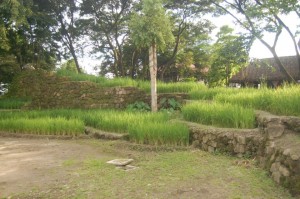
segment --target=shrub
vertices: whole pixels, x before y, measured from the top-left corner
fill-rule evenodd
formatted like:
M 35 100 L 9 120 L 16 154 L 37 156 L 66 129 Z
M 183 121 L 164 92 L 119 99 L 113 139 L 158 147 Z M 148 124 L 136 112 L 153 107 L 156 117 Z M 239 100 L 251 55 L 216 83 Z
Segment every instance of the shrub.
M 160 105 L 160 109 L 163 110 L 168 110 L 172 111 L 177 110 L 181 110 L 181 106 L 182 107 L 180 103 L 173 98 L 168 99 L 166 98 L 162 98 L 159 103 Z
M 138 101 L 134 103 L 127 106 L 127 110 L 132 111 L 137 111 L 146 112 L 151 110 L 150 106 L 146 103 L 141 101 Z

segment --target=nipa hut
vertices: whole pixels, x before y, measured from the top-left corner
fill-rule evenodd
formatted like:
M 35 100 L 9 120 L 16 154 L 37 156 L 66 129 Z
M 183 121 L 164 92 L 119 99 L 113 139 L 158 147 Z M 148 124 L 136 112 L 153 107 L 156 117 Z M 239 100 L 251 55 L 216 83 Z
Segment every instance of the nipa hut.
M 241 70 L 235 75 L 230 79 L 230 83 L 237 83 L 243 86 L 255 86 L 255 87 L 263 82 L 272 87 L 276 87 L 280 85 L 288 79 L 280 72 L 278 65 L 273 58 L 266 58 L 262 59 L 251 61 L 249 65 Z M 281 62 L 289 73 L 296 81 L 300 80 L 299 72 L 299 68 L 296 56 L 287 56 L 285 57 L 280 57 Z

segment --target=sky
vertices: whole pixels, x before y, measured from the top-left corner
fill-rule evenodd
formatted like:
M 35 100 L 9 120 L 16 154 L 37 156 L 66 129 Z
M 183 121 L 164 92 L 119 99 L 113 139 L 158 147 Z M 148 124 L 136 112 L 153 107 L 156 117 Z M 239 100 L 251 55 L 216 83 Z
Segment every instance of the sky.
M 277 44 L 276 51 L 279 56 L 287 56 L 296 55 L 293 43 L 288 34 L 286 31 L 283 31 L 279 39 Z M 266 58 L 273 57 L 273 56 L 270 52 L 260 41 L 256 39 L 253 44 L 250 51 L 250 58 Z M 233 18 L 230 16 L 224 16 L 217 18 L 213 18 L 211 19 L 213 22 L 218 28 L 216 28 L 214 34 L 218 32 L 219 27 L 224 26 L 222 25 L 227 25 L 233 28 L 238 32 L 242 30 L 237 27 L 233 22 Z M 295 15 L 290 15 L 285 17 L 284 16 L 284 21 L 290 28 L 293 33 L 296 31 L 297 25 L 297 21 L 299 25 L 299 18 Z M 270 34 L 265 34 L 264 40 L 265 39 L 271 45 L 274 40 L 274 36 Z M 297 40 L 297 42 L 300 38 L 298 35 Z

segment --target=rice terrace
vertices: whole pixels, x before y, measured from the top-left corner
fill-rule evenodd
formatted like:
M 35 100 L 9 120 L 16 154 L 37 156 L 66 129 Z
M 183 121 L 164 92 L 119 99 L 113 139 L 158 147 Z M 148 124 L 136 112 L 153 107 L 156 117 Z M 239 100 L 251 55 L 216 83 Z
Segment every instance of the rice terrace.
M 87 79 L 94 77 L 88 75 L 51 73 L 40 71 L 25 71 L 11 84 L 9 93 L 1 98 L 0 128 L 1 132 L 1 163 L 0 167 L 1 177 L 0 187 L 1 197 L 23 198 L 195 198 L 294 198 L 299 194 L 299 142 L 300 107 L 298 104 L 300 87 L 287 85 L 277 89 L 231 88 L 208 88 L 198 83 L 158 83 L 160 111 L 156 113 L 149 112 L 147 88 L 144 84 L 124 79 L 110 79 L 106 84 Z M 115 159 L 133 159 L 131 165 L 134 169 L 127 169 L 105 163 Z M 114 95 L 127 100 L 132 97 L 134 102 L 123 108 L 123 100 L 113 101 L 104 99 L 114 99 Z M 120 90 L 117 84 L 139 88 L 141 92 L 133 90 Z M 94 101 L 91 97 L 104 90 L 108 96 L 103 94 Z M 57 98 L 61 95 L 65 95 L 66 101 L 62 100 L 54 103 L 53 97 Z M 85 95 L 85 105 L 80 101 L 71 102 L 78 97 Z M 43 108 L 45 101 L 54 107 Z M 77 82 L 83 90 L 78 90 L 78 86 L 71 88 Z M 99 106 L 95 108 L 81 109 L 80 107 Z M 137 102 L 135 98 L 146 100 Z
M 262 1 L 234 0 L 144 0 L 140 1 L 130 0 L 1 0 L 0 6 L 0 199 L 100 199 L 269 199 L 287 199 L 300 198 L 300 2 L 293 0 Z

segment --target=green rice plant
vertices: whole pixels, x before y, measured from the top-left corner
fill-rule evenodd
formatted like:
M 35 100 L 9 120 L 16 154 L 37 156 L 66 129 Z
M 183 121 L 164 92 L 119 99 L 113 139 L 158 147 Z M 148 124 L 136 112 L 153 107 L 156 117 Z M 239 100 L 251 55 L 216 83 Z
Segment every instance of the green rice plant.
M 142 122 L 165 122 L 169 120 L 169 118 L 167 114 L 163 113 L 143 113 L 137 112 L 123 111 L 103 110 L 100 110 L 96 111 L 92 111 L 85 115 L 83 119 L 86 125 L 96 128 L 108 131 L 118 132 L 119 133 L 123 133 L 128 132 L 128 130 L 129 126 L 137 121 Z
M 111 78 L 111 79 L 99 76 L 90 75 L 86 74 L 79 74 L 75 72 L 61 69 L 57 71 L 57 75 L 67 77 L 71 80 L 74 81 L 88 81 L 96 83 L 102 86 L 103 87 L 120 87 L 118 86 L 124 87 L 128 86 L 132 87 L 136 87 L 147 92 L 150 92 L 150 82 L 148 81 L 134 80 L 130 78 Z M 157 87 L 157 92 L 160 93 L 187 93 L 194 89 L 201 89 L 205 88 L 205 85 L 200 83 L 192 82 L 185 82 L 169 83 L 159 82 L 158 80 Z
M 264 110 L 268 110 L 270 109 L 271 101 L 271 91 L 268 89 L 265 89 L 261 90 L 256 90 L 249 92 L 244 91 L 246 90 L 241 90 L 241 91 L 234 94 L 220 94 L 216 95 L 214 99 L 218 102 L 227 103 L 238 105 L 249 108 L 259 109 Z
M 30 133 L 44 135 L 76 135 L 81 132 L 83 132 L 84 125 L 89 126 L 106 131 L 120 133 L 130 133 L 134 141 L 147 143 L 159 145 L 163 144 L 172 145 L 186 145 L 188 141 L 188 128 L 181 124 L 169 123 L 171 118 L 170 115 L 164 112 L 153 113 L 149 112 L 145 113 L 141 112 L 119 111 L 115 110 L 70 110 L 64 109 L 62 110 L 50 110 L 32 111 L 6 112 L 0 116 L 0 130 L 12 132 Z
M 183 115 L 186 120 L 212 126 L 232 128 L 254 128 L 255 120 L 255 115 L 253 109 L 244 108 L 240 106 L 236 105 L 232 105 L 227 103 L 223 103 L 225 104 L 214 102 L 210 103 L 204 102 L 193 102 L 195 103 L 188 104 L 183 107 L 182 110 Z
M 30 100 L 26 99 L 9 98 L 0 98 L 0 109 L 19 109 L 23 107 L 26 103 L 30 102 Z
M 195 82 L 183 82 L 167 83 L 159 82 L 157 88 L 158 93 L 187 93 L 191 91 L 196 89 L 201 90 L 207 87 L 203 84 Z
M 206 88 L 206 86 L 204 84 L 195 82 L 180 82 L 166 83 L 159 81 L 157 83 L 157 92 L 160 93 L 187 93 L 193 90 L 201 90 Z M 137 85 L 138 87 L 139 88 L 147 92 L 150 92 L 151 90 L 149 81 L 139 81 Z
M 0 120 L 0 131 L 10 132 L 15 133 L 24 133 L 42 135 L 59 135 L 76 136 L 83 133 L 84 131 L 84 124 L 83 122 L 79 120 L 73 119 L 68 120 L 64 118 L 52 118 L 46 117 L 44 118 L 31 119 L 25 118 L 19 118 L 17 119 L 13 118 Z
M 70 80 L 75 81 L 88 81 L 96 83 L 104 87 L 113 87 L 124 86 L 122 87 L 131 86 L 135 87 L 137 86 L 137 82 L 129 78 L 113 78 L 111 79 L 100 76 L 91 75 L 87 74 L 82 74 L 84 73 L 79 74 L 75 72 L 62 69 L 61 69 L 57 71 L 57 75 L 60 76 L 68 77 Z
M 248 89 L 250 88 L 243 89 L 239 89 L 238 92 L 233 93 L 223 92 L 218 94 L 214 96 L 214 100 L 218 102 L 227 103 L 238 105 L 248 108 L 251 108 L 259 110 L 263 110 L 268 111 L 274 114 L 300 116 L 300 87 L 291 85 L 292 86 L 286 86 L 282 88 L 272 89 L 265 88 L 261 89 Z
M 290 87 L 278 89 L 273 92 L 271 96 L 269 111 L 275 114 L 283 115 L 287 115 L 300 116 L 300 87 L 298 86 L 290 86 Z
M 189 131 L 187 127 L 185 125 L 177 123 L 155 123 L 143 122 L 140 122 L 132 124 L 131 125 L 128 130 L 130 139 L 136 142 L 141 144 L 164 145 L 176 145 L 183 146 L 188 145 L 189 141 Z
M 192 90 L 189 94 L 190 99 L 195 100 L 213 100 L 216 95 L 225 92 L 226 88 L 221 88 L 222 87 L 218 88 L 212 88 L 196 89 Z

